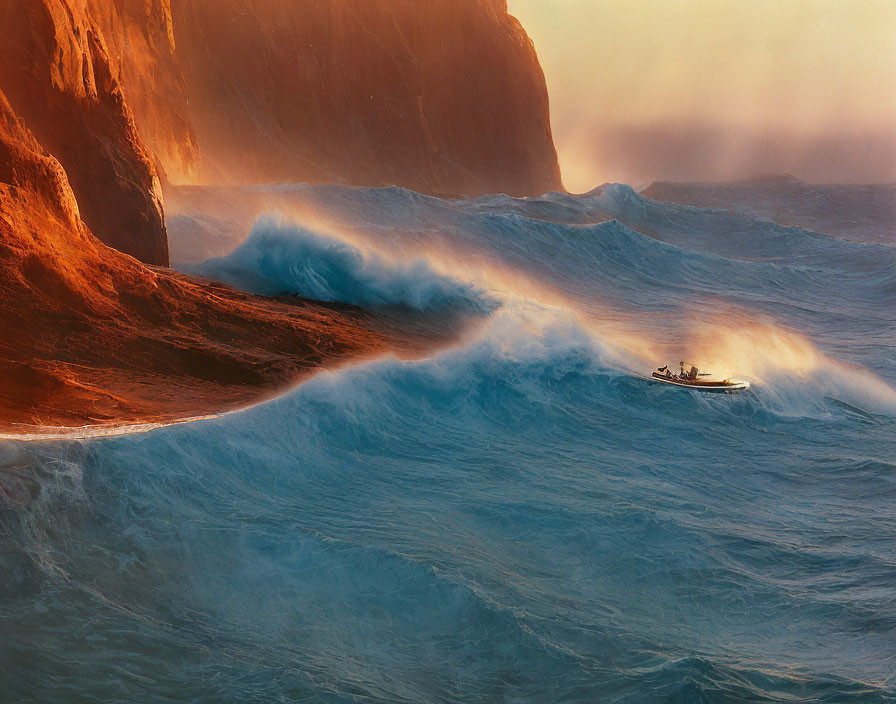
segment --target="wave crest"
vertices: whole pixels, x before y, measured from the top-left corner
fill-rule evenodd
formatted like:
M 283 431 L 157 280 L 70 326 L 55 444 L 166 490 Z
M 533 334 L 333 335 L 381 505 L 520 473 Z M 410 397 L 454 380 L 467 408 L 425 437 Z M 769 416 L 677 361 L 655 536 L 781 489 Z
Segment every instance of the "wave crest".
M 271 218 L 262 218 L 256 224 L 245 241 L 227 256 L 211 259 L 196 267 L 195 273 L 224 282 L 249 292 L 268 296 L 295 295 L 323 301 L 340 302 L 373 309 L 404 308 L 430 313 L 448 312 L 487 313 L 498 305 L 476 286 L 449 278 L 436 272 L 426 260 L 420 258 L 408 261 L 393 261 L 371 250 L 365 251 L 347 242 L 315 232 L 301 225 L 281 223 Z

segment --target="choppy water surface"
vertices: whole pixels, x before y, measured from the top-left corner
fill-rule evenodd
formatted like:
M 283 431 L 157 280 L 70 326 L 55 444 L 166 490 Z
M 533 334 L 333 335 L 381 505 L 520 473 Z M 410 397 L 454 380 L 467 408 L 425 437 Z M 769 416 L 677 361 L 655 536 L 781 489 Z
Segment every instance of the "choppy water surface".
M 266 189 L 293 216 L 261 220 L 236 251 L 193 268 L 251 290 L 331 298 L 396 312 L 405 307 L 437 315 L 460 311 L 480 319 L 463 343 L 415 363 L 386 359 L 318 376 L 274 402 L 225 417 L 131 436 L 73 442 L 0 445 L 0 702 L 54 702 L 591 702 L 887 702 L 896 694 L 896 247 L 843 240 L 740 216 L 649 201 L 618 185 L 585 195 L 516 200 L 504 196 L 449 202 L 402 191 L 283 185 Z M 750 379 L 755 391 L 740 396 L 707 396 L 646 381 L 652 367 L 683 358 Z

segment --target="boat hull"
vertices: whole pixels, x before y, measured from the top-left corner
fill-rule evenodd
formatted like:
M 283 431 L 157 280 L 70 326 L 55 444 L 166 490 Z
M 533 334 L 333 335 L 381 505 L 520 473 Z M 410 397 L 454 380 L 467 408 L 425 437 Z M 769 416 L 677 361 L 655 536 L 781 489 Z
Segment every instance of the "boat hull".
M 709 393 L 740 393 L 749 390 L 751 382 L 739 380 L 709 381 L 697 381 L 693 382 L 682 380 L 678 378 L 668 378 L 654 371 L 652 379 L 663 383 Z

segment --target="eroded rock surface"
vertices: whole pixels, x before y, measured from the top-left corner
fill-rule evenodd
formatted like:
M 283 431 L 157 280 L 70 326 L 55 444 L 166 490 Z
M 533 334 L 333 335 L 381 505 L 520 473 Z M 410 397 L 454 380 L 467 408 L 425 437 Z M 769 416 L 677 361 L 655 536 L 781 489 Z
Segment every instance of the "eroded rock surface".
M 149 264 L 168 265 L 168 253 L 160 186 L 149 152 L 145 149 L 112 68 L 103 38 L 83 0 L 20 0 L 0 3 L 0 87 L 17 115 L 22 117 L 41 145 L 63 165 L 80 208 L 81 217 L 98 239 Z

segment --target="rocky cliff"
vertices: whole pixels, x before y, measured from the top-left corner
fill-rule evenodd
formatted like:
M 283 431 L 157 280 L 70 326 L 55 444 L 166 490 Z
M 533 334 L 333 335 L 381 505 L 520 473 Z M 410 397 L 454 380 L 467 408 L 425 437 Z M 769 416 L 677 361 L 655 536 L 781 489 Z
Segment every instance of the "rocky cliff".
M 322 365 L 387 349 L 416 350 L 430 341 L 412 326 L 402 329 L 353 308 L 295 299 L 270 300 L 140 263 L 168 265 L 168 250 L 157 169 L 140 133 L 147 134 L 156 158 L 185 179 L 194 177 L 201 162 L 208 178 L 247 181 L 280 178 L 402 184 L 425 191 L 534 193 L 559 186 L 543 81 L 530 42 L 499 1 L 432 0 L 425 13 L 410 0 L 315 1 L 233 0 L 108 0 L 18 0 L 0 3 L 0 380 L 0 428 L 133 421 L 161 421 L 235 407 Z
M 120 63 L 121 76 L 142 133 L 174 182 L 250 182 L 282 180 L 404 186 L 426 193 L 482 194 L 490 191 L 530 196 L 562 188 L 550 129 L 547 90 L 533 46 L 520 24 L 508 14 L 505 0 L 326 0 L 121 0 L 90 0 Z
M 163 172 L 170 171 L 178 180 L 190 182 L 198 179 L 199 149 L 190 116 L 187 90 L 177 54 L 170 0 L 88 0 L 91 15 L 102 29 L 116 75 L 126 83 L 128 104 L 137 118 L 140 137 L 157 159 L 156 163 Z
M 42 146 L 62 164 L 78 202 L 82 218 L 96 236 L 113 247 L 148 263 L 168 265 L 168 253 L 159 183 L 148 151 L 144 148 L 115 77 L 101 32 L 92 20 L 85 0 L 21 0 L 0 3 L 0 86 L 17 115 L 23 118 Z
M 0 92 L 0 380 L 0 431 L 20 430 L 30 425 L 80 425 L 103 422 L 162 421 L 232 408 L 324 364 L 385 348 L 388 336 L 371 328 L 371 318 L 354 310 L 297 300 L 286 303 L 244 294 L 220 285 L 189 279 L 164 269 L 151 269 L 99 242 L 80 219 L 78 204 L 61 164 L 46 152 L 18 118 Z

